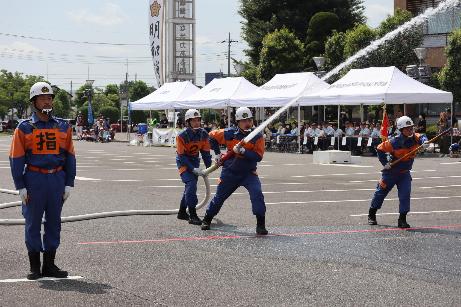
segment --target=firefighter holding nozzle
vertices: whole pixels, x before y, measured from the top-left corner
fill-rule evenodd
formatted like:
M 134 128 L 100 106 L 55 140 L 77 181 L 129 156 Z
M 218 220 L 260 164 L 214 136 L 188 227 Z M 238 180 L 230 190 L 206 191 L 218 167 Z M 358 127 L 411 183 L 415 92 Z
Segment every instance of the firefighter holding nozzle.
M 196 212 L 196 207 L 198 203 L 197 192 L 197 188 L 198 176 L 204 175 L 199 167 L 200 165 L 199 153 L 200 154 L 207 168 L 211 166 L 212 161 L 210 151 L 209 137 L 207 131 L 201 127 L 201 116 L 198 110 L 194 109 L 188 109 L 185 114 L 186 128 L 178 135 L 176 140 L 177 148 L 177 154 L 176 161 L 182 182 L 186 185 L 181 201 L 177 218 L 183 220 L 188 220 L 189 223 L 195 225 L 201 225 L 202 222 Z M 186 212 L 188 208 L 189 213 Z
M 210 144 L 216 155 L 220 157 L 220 145 L 225 145 L 228 151 L 233 151 L 234 155 L 223 163 L 223 167 L 216 193 L 214 197 L 208 206 L 201 228 L 203 230 L 209 230 L 213 217 L 217 215 L 226 199 L 241 186 L 245 187 L 249 192 L 253 213 L 256 217 L 257 222 L 256 231 L 257 235 L 267 235 L 268 233 L 265 227 L 265 218 L 266 208 L 259 178 L 256 172 L 258 162 L 263 159 L 265 142 L 262 134 L 258 134 L 250 141 L 240 146 L 239 143 L 251 132 L 253 125 L 253 116 L 249 108 L 245 107 L 241 107 L 236 110 L 235 118 L 238 126 L 225 129 L 215 130 L 210 132 Z M 218 158 L 218 164 L 222 163 Z
M 397 185 L 399 202 L 399 209 L 398 228 L 411 228 L 406 219 L 407 214 L 410 210 L 411 178 L 410 171 L 412 168 L 417 151 L 404 158 L 405 155 L 416 150 L 421 144 L 425 150 L 429 145 L 426 136 L 414 132 L 414 124 L 410 117 L 402 116 L 397 121 L 397 127 L 400 131 L 400 135 L 385 141 L 378 145 L 377 150 L 379 160 L 385 168 L 382 171 L 382 177 L 378 184 L 371 203 L 368 216 L 368 225 L 377 225 L 376 213 L 381 207 L 385 198 L 395 185 Z M 392 162 L 400 158 L 404 159 L 393 165 Z
M 22 121 L 15 130 L 10 151 L 10 165 L 13 179 L 22 201 L 22 213 L 25 219 L 25 242 L 28 252 L 31 273 L 26 278 L 33 280 L 44 277 L 66 278 L 68 273 L 58 268 L 55 264 L 56 252 L 60 244 L 61 222 L 61 212 L 64 203 L 69 196 L 74 183 L 76 172 L 76 162 L 72 137 L 72 128 L 65 120 L 52 116 L 54 95 L 52 87 L 47 82 L 37 82 L 30 88 L 30 99 L 33 112 L 31 118 Z M 43 265 L 41 270 L 40 252 L 43 252 Z M 43 218 L 44 232 L 42 237 L 41 230 L 42 220 Z

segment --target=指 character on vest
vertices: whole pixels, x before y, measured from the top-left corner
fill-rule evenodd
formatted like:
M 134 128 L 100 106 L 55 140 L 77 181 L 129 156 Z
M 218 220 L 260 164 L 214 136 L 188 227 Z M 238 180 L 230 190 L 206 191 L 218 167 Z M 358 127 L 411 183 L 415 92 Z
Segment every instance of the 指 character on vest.
M 204 218 L 202 224 L 202 230 L 209 230 L 213 217 L 217 215 L 226 199 L 241 186 L 245 187 L 249 192 L 253 213 L 256 217 L 257 221 L 256 234 L 261 235 L 269 234 L 265 227 L 265 218 L 266 208 L 259 178 L 256 172 L 258 162 L 263 159 L 265 142 L 262 134 L 259 134 L 250 141 L 242 146 L 238 144 L 251 132 L 253 125 L 253 117 L 249 108 L 245 107 L 241 107 L 236 110 L 235 118 L 238 126 L 225 129 L 217 130 L 210 132 L 210 143 L 216 155 L 220 156 L 220 150 L 219 145 L 225 145 L 228 151 L 232 151 L 235 153 L 233 157 L 223 162 L 223 167 L 216 193 L 214 197 L 209 204 Z M 222 163 L 218 160 L 218 164 Z
M 414 133 L 414 125 L 412 119 L 406 116 L 401 116 L 397 122 L 397 128 L 401 133 L 395 137 L 385 141 L 377 146 L 377 153 L 380 161 L 384 167 L 382 173 L 382 177 L 378 184 L 369 208 L 368 223 L 371 225 L 377 225 L 376 213 L 381 207 L 385 198 L 395 185 L 397 185 L 399 201 L 399 211 L 398 228 L 409 228 L 410 226 L 406 220 L 406 214 L 410 211 L 411 177 L 410 171 L 412 167 L 416 153 L 407 157 L 395 165 L 391 165 L 392 161 L 396 161 L 423 144 L 425 148 L 429 146 L 426 136 Z
M 188 220 L 190 224 L 201 225 L 202 222 L 196 214 L 196 207 L 198 202 L 197 193 L 197 186 L 198 176 L 202 176 L 202 170 L 199 168 L 200 164 L 199 154 L 200 154 L 207 168 L 211 166 L 211 159 L 209 138 L 208 134 L 201 126 L 201 116 L 198 110 L 194 109 L 190 109 L 185 113 L 186 128 L 178 135 L 176 140 L 177 148 L 177 154 L 176 161 L 182 181 L 185 185 L 185 189 L 181 201 L 177 218 L 183 220 Z M 186 211 L 188 208 L 189 214 Z
M 22 213 L 25 219 L 25 242 L 28 252 L 31 273 L 26 278 L 31 279 L 37 279 L 41 277 L 49 277 L 64 278 L 68 276 L 67 272 L 59 269 L 54 263 L 56 252 L 60 244 L 61 222 L 61 213 L 63 204 L 69 196 L 74 183 L 76 172 L 76 162 L 72 138 L 72 128 L 67 122 L 52 115 L 54 93 L 52 87 L 47 82 L 37 82 L 30 88 L 30 97 L 33 113 L 31 118 L 22 121 L 14 131 L 10 153 L 10 164 L 13 180 L 22 200 Z M 42 270 L 40 270 L 41 260 L 39 255 L 43 251 L 43 263 Z M 44 227 L 43 237 L 41 233 L 42 219 Z

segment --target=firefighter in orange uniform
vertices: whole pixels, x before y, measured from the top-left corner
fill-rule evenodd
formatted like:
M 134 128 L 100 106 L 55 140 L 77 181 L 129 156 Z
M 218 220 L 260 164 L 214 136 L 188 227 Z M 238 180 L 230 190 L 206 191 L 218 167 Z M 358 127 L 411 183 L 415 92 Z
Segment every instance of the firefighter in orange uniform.
M 197 193 L 197 186 L 198 176 L 202 176 L 202 171 L 199 167 L 200 165 L 199 152 L 207 168 L 211 166 L 211 159 L 209 137 L 207 131 L 201 127 L 201 116 L 198 110 L 194 109 L 190 109 L 185 113 L 186 128 L 178 135 L 176 140 L 177 148 L 177 154 L 176 161 L 180 174 L 182 180 L 185 185 L 185 190 L 183 194 L 177 218 L 183 220 L 188 220 L 190 224 L 201 225 L 202 222 L 196 212 L 196 207 L 198 202 Z M 189 215 L 186 210 L 188 208 Z
M 60 244 L 61 220 L 61 214 L 63 203 L 69 196 L 74 183 L 76 172 L 76 162 L 72 138 L 72 128 L 67 122 L 51 115 L 54 95 L 52 87 L 47 82 L 37 82 L 30 89 L 30 99 L 34 113 L 31 118 L 21 122 L 15 130 L 11 146 L 10 157 L 10 165 L 15 186 L 19 193 L 22 200 L 22 213 L 25 219 L 25 241 L 28 252 L 31 273 L 26 277 L 31 280 L 43 277 L 66 278 L 68 273 L 58 268 L 54 263 L 56 252 Z M 40 272 L 40 252 L 43 252 L 43 266 Z M 41 233 L 41 225 L 44 217 L 44 228 L 43 239 Z
M 376 214 L 381 207 L 385 198 L 395 185 L 397 184 L 399 201 L 399 211 L 398 228 L 409 228 L 410 226 L 406 220 L 406 214 L 410 211 L 411 177 L 410 171 L 412 167 L 416 153 L 393 166 L 390 164 L 393 160 L 397 160 L 421 145 L 426 149 L 429 145 L 426 136 L 414 132 L 414 125 L 412 119 L 406 116 L 402 116 L 397 121 L 397 127 L 400 131 L 399 135 L 380 144 L 377 148 L 378 157 L 384 168 L 382 172 L 382 178 L 378 184 L 369 210 L 368 221 L 368 225 L 377 225 Z
M 266 208 L 259 178 L 256 172 L 258 162 L 263 159 L 265 142 L 261 133 L 256 136 L 249 142 L 241 146 L 237 145 L 250 133 L 253 126 L 253 117 L 249 108 L 245 107 L 241 107 L 236 110 L 235 118 L 239 126 L 210 132 L 210 143 L 216 155 L 220 156 L 220 150 L 219 145 L 225 145 L 228 151 L 234 151 L 235 155 L 223 163 L 223 167 L 216 193 L 209 205 L 202 223 L 202 230 L 209 230 L 213 217 L 217 215 L 226 199 L 240 186 L 245 187 L 249 192 L 253 213 L 256 217 L 257 223 L 256 232 L 259 236 L 269 234 L 265 227 L 265 218 Z M 221 163 L 218 159 L 218 164 Z

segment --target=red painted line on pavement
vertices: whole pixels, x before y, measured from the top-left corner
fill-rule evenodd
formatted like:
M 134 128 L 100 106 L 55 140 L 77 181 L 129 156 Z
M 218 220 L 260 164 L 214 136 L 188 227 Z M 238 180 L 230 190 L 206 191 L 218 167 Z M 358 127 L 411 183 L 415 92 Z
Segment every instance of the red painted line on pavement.
M 350 230 L 332 231 L 324 231 L 310 232 L 270 234 L 265 236 L 253 235 L 239 235 L 217 236 L 195 237 L 181 237 L 160 239 L 142 240 L 127 240 L 105 241 L 82 242 L 76 243 L 79 245 L 98 245 L 121 244 L 148 243 L 158 243 L 177 242 L 200 241 L 222 240 L 231 239 L 246 239 L 272 237 L 281 237 L 286 236 L 290 237 L 316 235 L 336 235 L 345 234 L 368 233 L 375 233 L 397 231 L 420 230 L 440 229 L 461 228 L 461 224 L 457 225 L 436 226 L 418 227 L 414 227 L 405 229 L 395 228 L 371 229 Z

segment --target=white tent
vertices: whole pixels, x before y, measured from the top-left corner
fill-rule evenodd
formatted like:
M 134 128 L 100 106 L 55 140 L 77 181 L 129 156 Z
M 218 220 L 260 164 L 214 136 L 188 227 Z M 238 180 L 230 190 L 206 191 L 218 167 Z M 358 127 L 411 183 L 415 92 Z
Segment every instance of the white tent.
M 280 107 L 285 105 L 300 95 L 306 95 L 318 92 L 328 87 L 328 83 L 324 82 L 311 72 L 303 72 L 301 73 L 295 73 L 277 74 L 269 81 L 255 91 L 245 96 L 241 97 L 235 102 L 234 106 L 263 107 Z
M 374 67 L 362 69 L 352 69 L 342 78 L 331 85 L 326 89 L 320 92 L 314 94 L 304 95 L 299 100 L 300 105 L 358 105 L 362 104 L 366 105 L 387 104 L 405 104 L 428 103 L 451 103 L 453 99 L 452 93 L 439 90 L 428 86 L 413 79 L 402 72 L 392 65 L 391 67 Z
M 218 78 L 214 79 L 207 85 L 193 95 L 185 98 L 180 104 L 181 108 L 193 108 L 202 109 L 206 108 L 219 109 L 225 108 L 232 105 L 232 101 L 239 99 L 240 97 L 256 90 L 258 87 L 254 85 L 242 77 L 229 77 L 220 79 Z
M 130 103 L 132 110 L 163 110 L 167 109 L 182 108 L 176 104 L 178 101 L 182 101 L 185 98 L 190 96 L 199 91 L 199 88 L 194 85 L 189 81 L 185 81 L 183 82 L 176 82 L 166 83 L 157 90 L 150 94 L 134 102 Z

